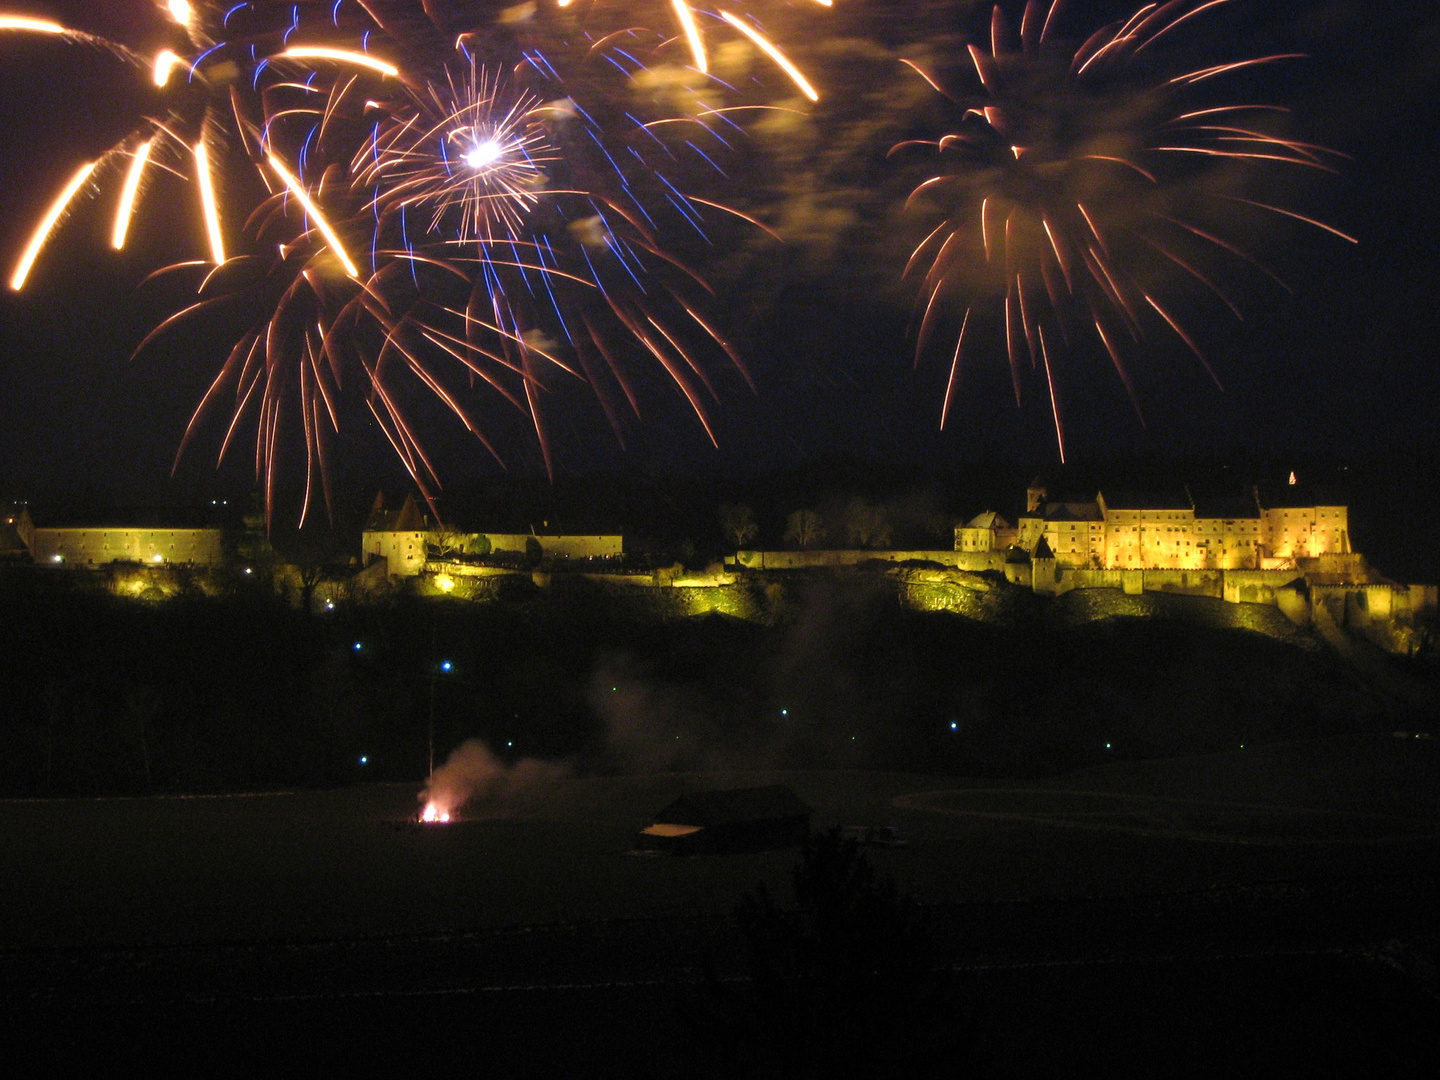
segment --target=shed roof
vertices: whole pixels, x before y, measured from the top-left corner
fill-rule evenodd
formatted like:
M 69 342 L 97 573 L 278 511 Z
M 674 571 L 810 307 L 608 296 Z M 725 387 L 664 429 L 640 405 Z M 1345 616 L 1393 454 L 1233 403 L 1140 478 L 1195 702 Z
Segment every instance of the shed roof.
M 709 827 L 730 823 L 763 821 L 809 815 L 812 809 L 784 784 L 763 787 L 686 793 L 678 798 L 656 814 L 657 823 Z

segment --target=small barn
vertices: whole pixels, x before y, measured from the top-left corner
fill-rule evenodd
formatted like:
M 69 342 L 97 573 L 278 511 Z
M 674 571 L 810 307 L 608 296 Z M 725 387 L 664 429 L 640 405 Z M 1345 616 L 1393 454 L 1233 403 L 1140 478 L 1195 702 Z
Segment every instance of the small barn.
M 680 796 L 657 814 L 655 823 L 641 831 L 638 838 L 640 849 L 680 854 L 765 850 L 802 844 L 809 834 L 811 810 L 790 788 L 781 785 L 752 788 L 696 792 Z

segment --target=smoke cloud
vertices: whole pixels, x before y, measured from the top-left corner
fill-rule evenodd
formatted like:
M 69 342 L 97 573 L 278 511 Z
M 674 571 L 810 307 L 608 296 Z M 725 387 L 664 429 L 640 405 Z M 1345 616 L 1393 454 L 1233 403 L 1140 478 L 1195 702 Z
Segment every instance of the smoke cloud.
M 496 756 L 482 740 L 470 739 L 458 746 L 443 765 L 436 769 L 418 797 L 423 806 L 434 806 L 436 816 L 446 821 L 468 803 L 476 801 L 492 808 L 506 803 L 527 791 L 552 784 L 569 776 L 570 768 L 563 763 L 524 758 L 510 766 Z

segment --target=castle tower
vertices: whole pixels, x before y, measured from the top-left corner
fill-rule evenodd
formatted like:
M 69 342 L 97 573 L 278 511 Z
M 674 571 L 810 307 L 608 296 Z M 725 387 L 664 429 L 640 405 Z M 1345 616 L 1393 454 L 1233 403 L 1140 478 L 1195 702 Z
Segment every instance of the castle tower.
M 1042 477 L 1038 475 L 1031 483 L 1027 489 L 1027 513 L 1037 513 L 1042 511 L 1048 494 L 1046 486 Z

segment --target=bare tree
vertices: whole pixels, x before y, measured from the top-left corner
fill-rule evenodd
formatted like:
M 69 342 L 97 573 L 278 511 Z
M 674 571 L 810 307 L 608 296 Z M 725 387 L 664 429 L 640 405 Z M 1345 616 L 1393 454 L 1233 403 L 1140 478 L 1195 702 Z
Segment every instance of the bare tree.
M 731 547 L 738 551 L 744 548 L 758 536 L 758 527 L 751 508 L 743 504 L 722 504 L 719 510 L 719 521 L 723 532 Z
M 429 533 L 429 543 L 434 546 L 438 557 L 443 558 L 462 549 L 465 543 L 465 535 L 453 526 L 443 523 L 438 523 Z
M 808 549 L 824 539 L 825 531 L 823 520 L 817 512 L 807 509 L 799 509 L 789 514 L 784 538 L 786 542 L 802 549 Z

